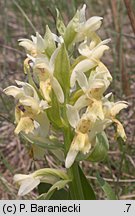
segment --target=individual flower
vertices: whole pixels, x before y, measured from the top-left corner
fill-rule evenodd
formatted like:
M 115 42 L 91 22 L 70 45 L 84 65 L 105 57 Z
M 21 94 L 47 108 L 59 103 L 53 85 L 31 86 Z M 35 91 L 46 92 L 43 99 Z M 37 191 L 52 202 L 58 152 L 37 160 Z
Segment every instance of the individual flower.
M 105 129 L 105 128 L 109 126 L 112 122 L 110 119 L 100 119 L 99 117 L 99 113 L 97 113 L 97 110 L 91 110 L 91 112 L 88 110 L 80 117 L 78 110 L 73 106 L 69 105 L 67 105 L 67 116 L 70 124 L 74 129 L 75 130 L 75 134 L 70 146 L 69 150 L 67 154 L 65 164 L 66 168 L 70 168 L 73 163 L 74 163 L 75 159 L 79 152 L 80 152 L 85 155 L 90 153 L 91 147 L 94 145 L 96 136 L 99 133 L 103 132 Z
M 49 127 L 49 122 L 44 110 L 48 109 L 49 107 L 48 103 L 44 100 L 40 100 L 38 95 L 34 88 L 29 84 L 24 82 L 18 81 L 15 82 L 20 86 L 22 86 L 20 88 L 15 86 L 10 86 L 5 89 L 4 90 L 5 93 L 14 97 L 18 101 L 15 110 L 15 117 L 17 125 L 15 132 L 17 134 L 21 132 L 22 131 L 26 133 L 27 134 L 31 132 L 33 132 L 34 129 L 38 129 L 40 124 L 41 126 L 42 124 L 42 128 L 46 129 L 45 135 L 46 133 L 48 133 Z
M 20 174 L 16 174 L 14 177 L 14 182 L 18 184 L 20 187 L 18 193 L 19 196 L 23 196 L 27 194 L 40 184 L 42 182 L 52 184 L 52 185 L 59 181 L 60 179 L 65 180 L 69 180 L 69 178 L 67 174 L 64 171 L 60 170 L 53 169 L 49 168 L 44 168 L 36 171 L 35 172 L 28 175 Z
M 57 55 L 60 48 L 60 45 L 54 52 L 51 57 L 50 59 L 47 57 L 42 56 L 35 58 L 28 56 L 33 62 L 33 69 L 37 75 L 39 79 L 39 84 L 41 93 L 45 99 L 46 100 L 49 102 L 51 101 L 50 94 L 52 89 L 53 89 L 59 102 L 62 103 L 64 102 L 64 94 L 60 84 L 59 84 L 58 80 L 54 77 L 53 73 L 54 73 L 55 64 L 55 60 Z
M 110 48 L 106 45 L 104 45 L 110 41 L 110 39 L 108 39 L 101 42 L 94 47 L 93 46 L 92 40 L 89 46 L 86 44 L 88 43 L 87 40 L 83 43 L 80 45 L 78 50 L 81 55 L 85 56 L 85 59 L 81 61 L 74 67 L 71 75 L 70 82 L 71 87 L 73 87 L 74 86 L 78 76 L 78 72 L 83 73 L 96 67 L 97 65 L 98 67 L 98 71 L 100 66 L 101 67 L 103 68 L 103 64 L 101 63 L 100 59 L 102 56 L 105 50 L 107 50 Z M 108 71 L 107 70 L 107 67 L 106 70 L 104 65 L 104 70 Z
M 102 19 L 104 18 L 98 16 L 94 16 L 90 18 L 87 21 L 86 18 L 86 14 L 85 16 L 86 10 L 86 5 L 84 4 L 82 8 L 79 12 L 79 24 L 76 29 L 77 33 L 75 40 L 77 42 L 83 41 L 86 37 L 92 37 L 90 36 L 96 32 L 94 31 L 97 31 L 100 27 L 102 23 Z
M 125 141 L 126 140 L 126 136 L 123 126 L 120 121 L 116 119 L 116 115 L 123 109 L 127 108 L 128 107 L 128 103 L 125 101 L 120 101 L 113 103 L 115 102 L 110 102 L 106 96 L 106 99 L 104 103 L 103 102 L 103 106 L 104 114 L 106 119 L 109 119 L 116 124 L 117 131 L 117 135 L 121 137 L 123 137 L 121 138 Z
M 41 35 L 37 32 L 36 31 L 36 36 L 31 35 L 33 36 L 31 36 L 32 40 L 27 39 L 23 38 L 24 39 L 19 39 L 19 45 L 25 48 L 28 54 L 32 55 L 34 57 L 45 52 L 46 46 L 45 40 L 43 39 Z
M 109 85 L 112 79 L 112 78 L 109 72 L 105 66 L 100 62 L 98 66 L 97 66 L 95 70 L 91 71 L 89 78 L 87 78 L 85 74 L 80 72 L 77 73 L 76 78 L 79 85 L 83 91 L 82 95 L 77 99 L 74 105 L 74 106 L 77 110 L 81 110 L 83 107 L 87 107 L 87 111 L 96 113 L 97 116 L 101 119 L 105 118 L 104 117 L 104 115 L 102 105 L 102 101 L 103 93 L 105 92 Z
M 91 147 L 91 141 L 89 137 L 89 133 L 93 125 L 96 120 L 96 115 L 95 117 L 94 113 L 89 113 L 83 114 L 81 118 L 80 119 L 79 113 L 76 108 L 70 105 L 67 105 L 67 116 L 70 124 L 75 130 L 75 135 L 72 142 L 68 153 L 66 159 L 65 164 L 66 168 L 69 168 L 73 163 L 78 153 L 78 152 L 82 152 L 84 154 L 88 153 Z
M 32 40 L 27 39 L 25 38 L 19 39 L 19 45 L 25 48 L 27 53 L 28 54 L 34 57 L 35 57 L 39 56 L 43 54 L 45 57 L 51 54 L 50 53 L 51 52 L 53 52 L 56 48 L 56 41 L 59 44 L 61 44 L 63 41 L 62 37 L 59 37 L 55 34 L 51 32 L 48 26 L 46 26 L 46 33 L 44 37 L 44 38 L 37 32 L 36 31 L 36 36 L 33 36 L 32 34 L 31 38 Z M 48 52 L 47 48 L 48 49 L 49 49 L 49 54 Z

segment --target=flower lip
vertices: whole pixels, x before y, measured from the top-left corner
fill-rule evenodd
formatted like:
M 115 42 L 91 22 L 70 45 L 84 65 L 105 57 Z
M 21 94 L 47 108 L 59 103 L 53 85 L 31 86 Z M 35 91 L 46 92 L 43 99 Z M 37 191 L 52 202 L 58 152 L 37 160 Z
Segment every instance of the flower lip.
M 88 119 L 83 119 L 81 120 L 79 125 L 77 126 L 76 131 L 78 131 L 84 134 L 88 132 L 90 128 L 90 123 L 91 123 L 90 119 L 86 118 Z

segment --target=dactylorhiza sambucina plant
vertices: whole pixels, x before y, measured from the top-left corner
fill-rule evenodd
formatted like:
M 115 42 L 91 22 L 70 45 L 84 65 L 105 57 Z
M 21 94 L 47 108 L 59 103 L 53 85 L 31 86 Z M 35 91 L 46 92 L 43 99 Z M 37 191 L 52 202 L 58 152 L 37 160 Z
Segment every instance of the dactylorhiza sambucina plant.
M 77 11 L 75 15 L 66 27 L 62 20 L 59 11 L 57 11 L 57 29 L 59 36 L 53 34 L 47 25 L 44 38 L 38 32 L 35 36 L 31 36 L 31 40 L 27 39 L 20 39 L 18 44 L 26 49 L 27 56 L 24 62 L 24 72 L 27 74 L 28 82 L 16 81 L 17 86 L 10 86 L 3 90 L 7 95 L 11 95 L 16 99 L 15 116 L 16 127 L 15 133 L 20 134 L 30 142 L 34 150 L 34 157 L 43 158 L 47 150 L 54 154 L 60 160 L 61 164 L 65 166 L 65 169 L 56 169 L 46 168 L 38 170 L 33 173 L 28 175 L 18 174 L 14 175 L 14 181 L 20 184 L 19 195 L 25 195 L 42 182 L 52 184 L 48 192 L 40 196 L 45 199 L 49 199 L 54 192 L 58 189 L 65 188 L 66 193 L 68 193 L 68 199 L 94 199 L 95 196 L 88 182 L 79 165 L 79 161 L 86 160 L 94 162 L 98 162 L 104 160 L 107 154 L 109 147 L 108 140 L 105 131 L 106 128 L 112 124 L 116 124 L 116 137 L 121 137 L 125 142 L 126 136 L 122 124 L 117 120 L 116 116 L 123 108 L 127 108 L 127 102 L 123 101 L 115 102 L 113 100 L 112 93 L 104 94 L 112 81 L 112 76 L 105 65 L 100 61 L 103 55 L 109 48 L 107 44 L 111 39 L 102 40 L 98 35 L 97 31 L 100 27 L 102 23 L 102 17 L 95 16 L 87 20 L 85 16 L 86 4 L 81 9 Z

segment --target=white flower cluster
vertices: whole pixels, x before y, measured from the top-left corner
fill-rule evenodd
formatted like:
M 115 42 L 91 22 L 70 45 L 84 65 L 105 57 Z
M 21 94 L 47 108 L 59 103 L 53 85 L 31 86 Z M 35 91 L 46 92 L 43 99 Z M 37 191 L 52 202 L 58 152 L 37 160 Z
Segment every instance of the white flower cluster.
M 105 51 L 110 48 L 106 45 L 111 40 L 109 39 L 103 40 L 98 36 L 97 31 L 100 27 L 102 22 L 102 17 L 93 17 L 87 20 L 85 16 L 86 4 L 81 8 L 83 9 L 78 10 L 73 18 L 66 27 L 57 12 L 57 29 L 60 35 L 58 36 L 51 32 L 48 26 L 46 28 L 46 33 L 44 38 L 36 32 L 36 36 L 31 36 L 32 40 L 26 39 L 20 39 L 18 44 L 26 49 L 27 57 L 24 62 L 24 70 L 28 77 L 28 82 L 15 81 L 19 87 L 13 86 L 7 87 L 4 91 L 7 95 L 11 95 L 18 101 L 15 110 L 15 117 L 17 126 L 15 130 L 17 134 L 22 132 L 30 137 L 35 136 L 39 138 L 49 138 L 50 134 L 53 129 L 62 131 L 66 128 L 70 128 L 72 132 L 72 139 L 68 151 L 66 151 L 65 162 L 66 168 L 70 168 L 76 159 L 77 156 L 79 161 L 79 154 L 84 156 L 84 159 L 89 158 L 92 149 L 96 144 L 98 134 L 106 136 L 104 130 L 112 123 L 116 124 L 117 135 L 122 137 L 125 141 L 126 137 L 122 124 L 116 119 L 116 115 L 124 108 L 128 106 L 126 101 L 113 102 L 111 93 L 104 95 L 112 80 L 112 77 L 106 66 L 100 61 Z M 19 194 L 25 194 L 38 185 L 42 177 L 38 178 L 37 177 L 33 184 L 33 175 L 29 177 L 20 175 L 22 176 L 14 177 L 17 182 L 22 185 Z M 78 48 L 78 57 L 74 58 L 74 53 L 75 43 Z M 26 190 L 25 183 L 27 183 L 28 190 Z M 29 179 L 32 182 L 29 186 Z M 57 144 L 55 149 L 58 149 Z

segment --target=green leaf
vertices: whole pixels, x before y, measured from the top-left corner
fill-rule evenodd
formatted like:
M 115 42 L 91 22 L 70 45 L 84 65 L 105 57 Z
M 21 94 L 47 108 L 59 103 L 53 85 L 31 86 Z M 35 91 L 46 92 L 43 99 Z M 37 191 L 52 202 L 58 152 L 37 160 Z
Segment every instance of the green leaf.
M 71 181 L 69 180 L 61 180 L 57 182 L 52 186 L 50 188 L 46 193 L 42 193 L 39 197 L 38 199 L 42 199 L 47 200 L 51 199 L 52 195 L 56 192 L 58 191 L 56 190 L 59 190 L 65 187 L 66 185 L 67 184 Z M 62 198 L 63 200 L 64 197 L 61 197 L 62 193 L 65 197 L 65 195 L 67 196 L 66 190 L 65 192 L 63 189 L 63 192 L 62 190 L 60 194 L 59 192 L 59 197 L 57 197 L 57 201 L 58 200 Z M 53 200 L 54 198 L 55 197 L 57 196 L 53 196 Z M 40 194 L 41 192 L 41 187 L 40 189 Z
M 47 46 L 45 51 L 49 58 L 51 57 L 56 48 L 56 45 L 52 35 L 52 33 L 49 28 L 47 24 L 46 29 L 46 33 L 44 39 Z
M 47 183 L 40 183 L 38 186 L 38 191 L 39 195 L 42 195 L 43 193 L 47 193 L 48 189 L 49 190 L 51 186 L 51 184 Z
M 51 108 L 47 109 L 46 114 L 47 112 L 47 115 L 53 126 L 57 129 L 63 128 L 65 126 L 64 124 L 64 120 L 63 120 L 61 115 L 60 106 L 54 92 L 53 91 L 52 89 L 51 102 Z
M 56 158 L 62 162 L 65 160 L 65 156 L 63 150 L 64 149 L 57 148 L 56 149 L 52 149 L 51 152 L 55 157 Z M 64 148 L 64 145 L 63 146 Z
M 65 97 L 69 94 L 70 82 L 70 63 L 67 51 L 65 47 L 64 42 L 61 46 L 61 47 L 56 57 L 55 62 L 54 76 L 56 77 L 62 88 L 64 92 L 65 96 Z
M 64 40 L 67 48 L 70 48 L 71 44 L 72 45 L 77 34 L 77 29 L 79 25 L 79 11 L 77 11 L 75 15 L 69 23 L 65 31 L 64 36 Z
M 55 190 L 55 191 L 50 198 L 50 200 L 67 200 L 68 198 L 68 191 L 65 190 L 65 189 L 61 189 L 59 190 Z M 45 183 L 40 183 L 38 186 L 38 192 L 40 196 L 39 195 L 38 199 L 44 199 L 44 194 L 46 194 L 51 187 L 51 184 Z
M 31 151 L 33 159 L 36 160 L 44 160 L 45 150 L 45 148 L 43 151 L 43 148 L 38 146 L 39 145 L 33 145 L 32 143 L 32 149 L 31 150 L 33 151 Z
M 57 18 L 56 23 L 57 29 L 60 35 L 63 36 L 65 32 L 66 28 L 63 21 L 62 20 L 61 14 L 60 13 L 58 9 L 56 9 L 57 14 Z
M 40 136 L 40 139 L 32 137 L 32 135 L 27 135 L 23 133 L 21 133 L 22 137 L 28 141 L 28 142 L 32 143 L 32 145 L 38 146 L 44 149 L 50 149 L 50 150 L 59 148 L 62 149 L 63 149 L 63 144 L 60 143 L 56 141 L 53 141 L 47 138 L 41 138 Z
M 106 195 L 108 200 L 117 200 L 117 198 L 115 194 L 109 184 L 98 174 L 97 175 L 97 179 L 99 184 L 103 190 L 105 194 Z
M 84 199 L 87 200 L 95 200 L 96 199 L 95 194 L 92 187 L 91 186 L 84 174 L 81 168 L 79 166 L 79 171 L 81 182 L 83 189 Z
M 75 162 L 74 165 L 70 168 L 72 173 L 71 172 L 72 176 L 72 179 L 73 177 L 69 190 L 70 188 L 70 193 L 71 199 L 82 200 L 94 200 L 96 199 L 95 194 L 92 188 L 84 174 L 79 166 Z
M 96 142 L 95 146 L 90 155 L 90 156 L 86 159 L 91 161 L 94 162 L 102 161 L 106 158 L 108 151 L 109 147 L 109 143 L 106 135 L 105 132 L 103 132 L 98 134 L 97 134 L 96 138 Z
M 39 197 L 36 199 L 41 200 L 46 200 L 46 195 L 50 188 L 51 188 L 51 184 L 45 183 L 40 183 L 38 187 Z M 54 191 L 53 191 L 49 194 L 50 196 L 49 198 L 48 196 L 48 200 L 50 197 L 50 200 L 53 199 L 53 195 Z
M 28 83 L 32 86 L 33 86 L 33 87 L 36 91 L 40 99 L 42 99 L 42 97 L 39 90 L 36 85 L 34 81 L 30 70 L 30 66 L 26 65 L 28 66 L 24 65 L 24 73 L 27 74 L 28 79 Z
M 82 89 L 78 89 L 80 90 L 76 90 L 76 92 L 73 92 L 70 97 L 70 104 L 73 105 L 74 105 L 78 98 L 83 95 L 83 93 Z

